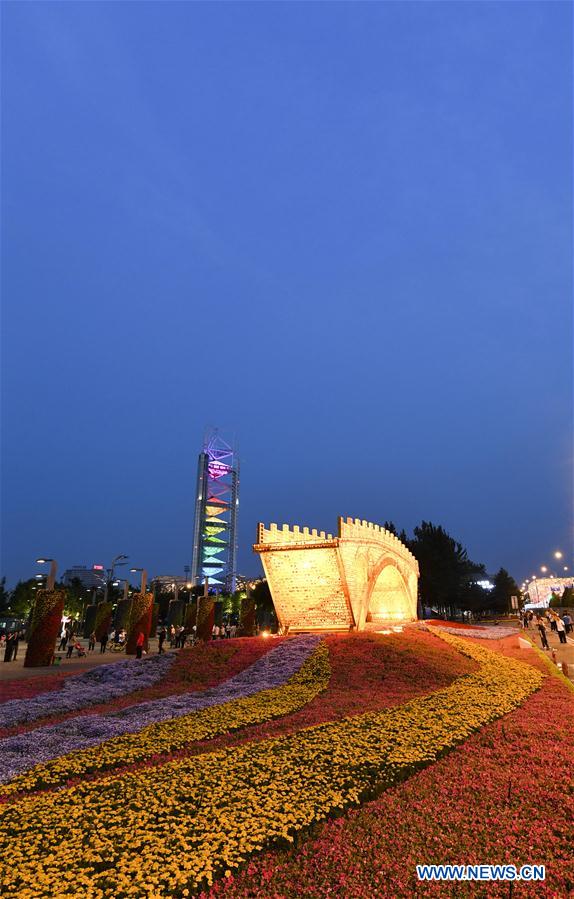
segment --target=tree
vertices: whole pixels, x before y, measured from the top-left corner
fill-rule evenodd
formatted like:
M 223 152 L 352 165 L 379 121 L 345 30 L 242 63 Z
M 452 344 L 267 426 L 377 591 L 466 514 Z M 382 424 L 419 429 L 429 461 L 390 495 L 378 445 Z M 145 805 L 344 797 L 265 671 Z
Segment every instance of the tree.
M 409 543 L 409 547 L 419 563 L 420 571 L 420 580 L 419 587 L 422 600 L 425 606 L 433 607 L 442 613 L 453 617 L 456 610 L 465 608 L 464 598 L 470 584 L 480 575 L 485 576 L 484 566 L 469 560 L 466 549 L 440 526 L 436 526 L 429 522 L 423 521 L 420 526 L 414 529 L 414 538 Z
M 276 621 L 275 611 L 270 589 L 267 580 L 263 579 L 256 583 L 255 587 L 251 590 L 251 595 L 255 602 L 256 616 L 256 620 L 260 627 L 271 627 L 275 625 Z
M 6 580 L 5 576 L 0 580 L 0 613 L 4 613 L 10 605 L 10 592 L 6 590 L 5 586 Z
M 81 614 L 90 595 L 88 588 L 86 588 L 80 578 L 74 576 L 65 588 L 66 592 L 65 611 L 73 616 Z
M 510 575 L 504 568 L 500 568 L 493 579 L 494 587 L 490 594 L 490 600 L 489 607 L 494 611 L 501 613 L 509 612 L 511 609 L 511 596 L 520 597 L 520 590 L 514 579 Z
M 409 540 L 407 535 L 404 529 L 399 532 L 395 525 L 392 521 L 385 521 L 382 526 L 386 530 L 393 534 L 402 542 L 409 548 Z
M 561 601 L 561 605 L 566 608 L 574 608 L 574 588 L 571 586 L 566 586 L 564 589 Z
M 37 579 L 32 578 L 25 581 L 19 581 L 11 593 L 7 607 L 13 616 L 23 619 L 27 618 L 36 598 L 36 593 L 39 586 Z

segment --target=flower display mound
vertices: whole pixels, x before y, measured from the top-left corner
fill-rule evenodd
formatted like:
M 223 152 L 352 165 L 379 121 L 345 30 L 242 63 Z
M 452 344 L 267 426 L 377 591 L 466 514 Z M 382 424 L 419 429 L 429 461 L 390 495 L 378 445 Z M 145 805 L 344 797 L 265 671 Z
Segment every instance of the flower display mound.
M 138 677 L 134 679 L 132 689 L 123 692 L 105 692 L 106 701 L 98 702 L 93 694 L 82 708 L 81 704 L 74 710 L 85 716 L 115 712 L 132 705 L 178 693 L 194 692 L 216 686 L 247 668 L 281 642 L 280 640 L 266 641 L 259 637 L 248 640 L 222 640 L 187 648 L 175 654 L 164 653 L 160 658 L 169 658 L 172 662 L 167 664 L 158 680 L 149 681 L 147 685 Z M 73 711 L 57 711 L 58 703 L 45 702 L 43 706 L 41 715 L 33 719 L 28 711 L 22 720 L 29 723 L 14 724 L 0 727 L 0 738 L 24 732 L 30 729 L 60 722 L 69 718 Z M 121 661 L 107 665 L 125 684 Z M 148 664 L 155 656 L 140 660 L 126 660 L 137 672 L 142 664 Z M 44 690 L 38 689 L 36 693 L 61 687 L 65 676 L 61 675 L 61 683 L 50 686 L 50 681 L 42 679 L 46 684 Z M 0 716 L 0 724 L 4 723 Z M 82 675 L 72 675 L 76 678 Z
M 174 751 L 192 741 L 209 738 L 216 734 L 289 713 L 307 702 L 327 685 L 329 673 L 326 647 L 320 647 L 306 669 L 304 664 L 317 645 L 319 637 L 302 635 L 285 641 L 249 668 L 215 688 L 200 693 L 175 695 L 124 709 L 121 714 L 82 717 L 8 738 L 0 742 L 2 761 L 0 776 L 2 782 L 13 781 L 3 791 L 9 793 L 63 784 L 75 777 L 139 761 L 155 755 Z
M 574 793 L 571 787 L 574 752 L 574 704 L 568 689 L 555 678 L 547 678 L 542 688 L 512 713 L 479 731 L 451 754 L 361 808 L 319 826 L 312 837 L 299 841 L 296 848 L 268 851 L 248 863 L 239 873 L 220 881 L 202 895 L 202 899 L 243 899 L 246 895 L 258 899 L 314 899 L 319 896 L 370 897 L 452 896 L 527 897 L 562 899 L 574 895 L 574 853 L 571 840 L 574 817 Z M 533 884 L 493 882 L 485 884 L 420 883 L 416 878 L 416 864 L 546 864 L 546 882 Z M 537 777 L 544 769 L 550 776 Z
M 65 760 L 37 770 L 25 782 L 26 790 L 44 786 L 44 778 L 49 775 L 47 783 L 74 782 L 78 776 L 105 774 L 114 767 L 131 768 L 147 762 L 151 756 L 168 751 L 179 756 L 194 755 L 222 746 L 232 746 L 250 740 L 289 733 L 299 729 L 364 711 L 387 708 L 451 683 L 456 677 L 474 670 L 477 664 L 424 630 L 413 629 L 403 634 L 384 637 L 376 634 L 339 635 L 326 638 L 332 675 L 326 689 L 318 690 L 315 698 L 306 703 L 294 702 L 288 709 L 283 696 L 281 703 L 281 716 L 263 696 L 247 708 L 235 709 L 231 717 L 222 709 L 223 726 L 215 728 L 211 719 L 207 723 L 194 720 L 194 731 L 190 739 L 188 722 L 182 722 L 176 729 L 187 736 L 174 742 L 173 728 L 169 728 L 169 742 L 150 740 L 147 733 L 137 740 L 129 739 L 129 746 L 118 744 L 103 747 L 103 752 L 89 752 L 80 757 L 76 755 L 69 766 Z M 186 657 L 194 662 L 193 677 L 203 663 L 203 677 L 210 682 L 210 660 L 218 672 L 232 670 L 232 662 L 270 646 L 270 641 L 253 638 L 251 640 L 221 641 L 198 645 Z M 55 744 L 58 751 L 54 757 L 63 755 L 66 746 L 77 748 L 83 732 L 72 722 L 71 727 L 49 731 L 46 737 L 46 757 Z M 42 746 L 36 739 L 27 742 L 17 741 L 4 743 L 4 757 L 11 749 L 34 760 Z M 167 675 L 169 680 L 179 671 L 190 672 L 180 663 L 182 653 Z M 88 722 L 90 741 L 96 736 Z M 134 700 L 124 697 L 120 702 L 127 704 Z M 54 781 L 55 767 L 59 778 Z
M 386 636 L 365 632 L 355 634 L 326 636 L 325 641 L 328 648 L 331 673 L 328 687 L 311 702 L 291 714 L 224 735 L 207 744 L 194 744 L 186 748 L 181 754 L 194 755 L 224 746 L 229 747 L 248 741 L 287 734 L 303 728 L 372 710 L 389 708 L 448 685 L 456 678 L 476 670 L 476 663 L 424 630 L 412 628 L 399 635 L 394 634 Z
M 147 768 L 94 783 L 83 783 L 62 793 L 44 793 L 4 805 L 0 811 L 0 857 L 5 891 L 22 899 L 58 895 L 89 895 L 119 899 L 132 895 L 184 896 L 243 865 L 251 854 L 272 845 L 292 842 L 294 837 L 322 820 L 373 797 L 439 759 L 485 725 L 512 711 L 543 683 L 542 675 L 533 667 L 444 634 L 441 638 L 479 662 L 479 669 L 431 695 L 385 711 L 373 712 L 306 729 L 288 736 L 237 747 L 233 753 L 223 750 Z M 71 824 L 70 808 L 82 809 Z M 73 864 L 74 879 L 65 877 Z
M 14 699 L 3 704 L 1 708 L 1 719 L 4 726 L 9 727 L 25 721 L 31 721 L 58 712 L 71 712 L 102 700 L 121 696 L 151 685 L 159 681 L 174 662 L 174 656 L 166 654 L 143 660 L 125 660 L 96 667 L 80 675 L 66 678 L 59 689 L 39 694 L 23 699 Z

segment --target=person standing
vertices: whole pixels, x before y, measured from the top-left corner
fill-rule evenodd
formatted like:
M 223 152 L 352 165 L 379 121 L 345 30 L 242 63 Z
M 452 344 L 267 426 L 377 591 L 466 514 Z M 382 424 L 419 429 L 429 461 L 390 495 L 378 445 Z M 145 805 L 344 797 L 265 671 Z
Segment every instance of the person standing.
M 166 637 L 166 631 L 163 625 L 159 632 L 158 637 L 158 653 L 160 654 L 164 653 L 163 645 L 165 641 Z
M 136 655 L 137 659 L 141 659 L 142 657 L 144 647 L 145 639 L 144 633 L 140 631 L 137 638 L 136 645 Z
M 542 648 L 549 650 L 549 646 L 546 633 L 546 629 L 542 619 L 540 619 L 538 625 L 537 625 L 540 633 Z
M 566 634 L 570 633 L 572 628 L 571 618 L 568 612 L 565 612 L 562 618 L 565 628 L 565 630 Z
M 11 633 L 6 633 L 6 640 L 4 658 L 4 662 L 9 662 L 12 660 L 13 644 L 13 638 Z
M 561 644 L 566 644 L 567 642 L 564 622 L 558 615 L 555 620 L 555 627 Z
M 96 640 L 96 636 L 94 631 L 92 631 L 89 636 L 88 647 L 88 651 L 94 651 L 95 647 Z
M 101 654 L 105 653 L 108 640 L 108 636 L 107 631 L 103 631 L 102 636 L 100 638 L 100 652 Z

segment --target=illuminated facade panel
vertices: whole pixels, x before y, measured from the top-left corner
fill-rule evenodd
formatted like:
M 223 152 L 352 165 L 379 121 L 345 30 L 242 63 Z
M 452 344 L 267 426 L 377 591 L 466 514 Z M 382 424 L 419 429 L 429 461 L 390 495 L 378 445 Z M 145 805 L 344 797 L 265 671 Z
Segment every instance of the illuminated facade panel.
M 205 578 L 209 578 L 209 585 L 220 591 L 233 592 L 236 584 L 237 520 L 239 500 L 239 462 L 233 447 L 223 440 L 214 430 L 207 435 L 202 452 L 199 454 L 191 579 L 196 585 L 204 582 Z
M 527 590 L 529 597 L 529 604 L 539 608 L 547 608 L 553 594 L 561 597 L 565 588 L 573 586 L 574 582 L 573 577 L 547 577 L 545 578 L 534 578 L 527 584 Z
M 394 534 L 376 525 L 356 519 L 339 518 L 338 537 L 306 528 L 258 524 L 258 541 L 253 548 L 260 556 L 269 585 L 278 619 L 284 631 L 333 630 L 363 630 L 368 622 L 403 622 L 417 619 L 418 563 L 410 551 Z

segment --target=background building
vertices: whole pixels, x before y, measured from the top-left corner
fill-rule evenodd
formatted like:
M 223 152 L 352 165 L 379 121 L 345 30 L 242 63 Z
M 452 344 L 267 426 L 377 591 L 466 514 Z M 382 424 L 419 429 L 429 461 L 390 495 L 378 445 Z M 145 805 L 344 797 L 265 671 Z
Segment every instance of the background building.
M 105 587 L 106 577 L 106 572 L 103 565 L 93 565 L 91 568 L 83 565 L 76 565 L 63 572 L 62 580 L 65 585 L 69 585 L 75 579 L 79 579 L 86 588 L 101 588 Z
M 553 593 L 558 596 L 562 596 L 565 587 L 571 587 L 574 583 L 573 577 L 554 577 L 550 576 L 545 578 L 534 578 L 527 584 L 527 591 L 529 599 L 529 605 L 540 608 L 547 607 L 551 599 Z
M 236 588 L 237 522 L 239 499 L 239 460 L 233 447 L 214 430 L 208 433 L 198 460 L 198 467 L 191 576 L 192 584 L 197 585 L 209 577 L 209 585 L 219 591 L 232 593 Z

